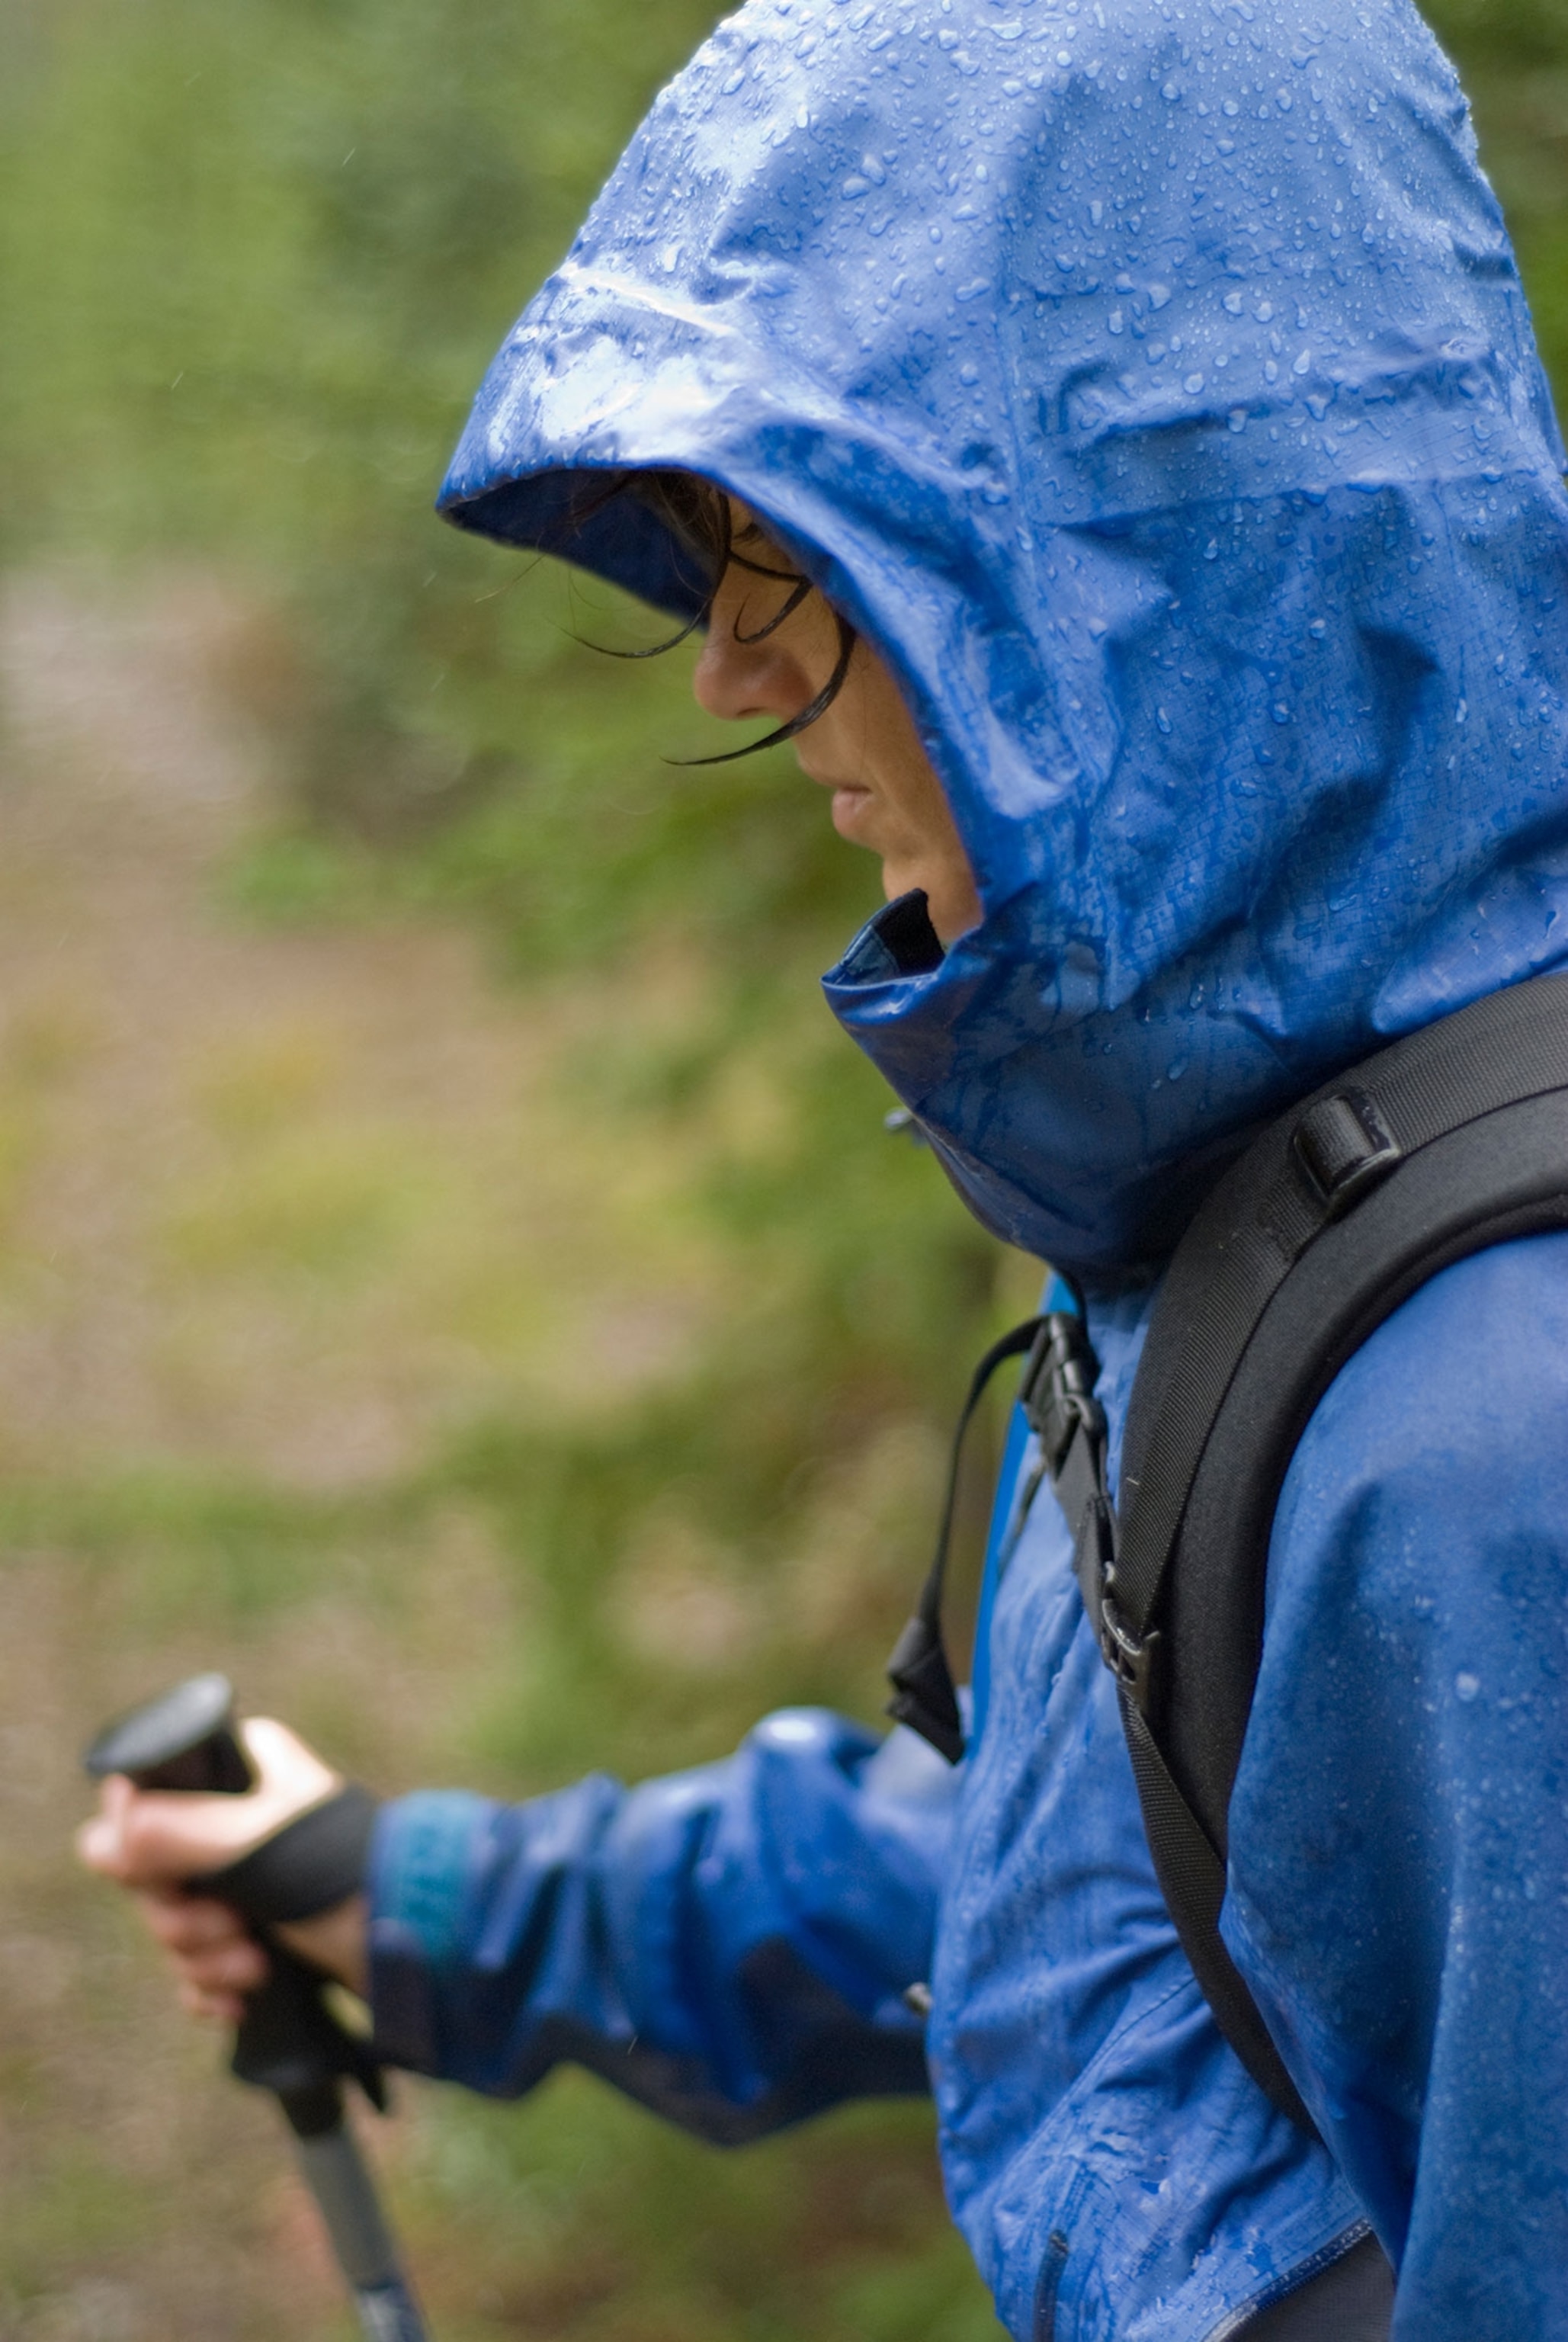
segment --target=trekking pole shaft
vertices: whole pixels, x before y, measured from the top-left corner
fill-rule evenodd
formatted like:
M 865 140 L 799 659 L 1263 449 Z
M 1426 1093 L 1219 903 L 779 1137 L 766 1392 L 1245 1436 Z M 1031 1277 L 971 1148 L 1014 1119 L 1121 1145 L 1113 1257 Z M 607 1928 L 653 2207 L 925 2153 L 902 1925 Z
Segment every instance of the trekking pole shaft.
M 343 2109 L 341 2092 L 335 2089 L 335 2118 L 325 2128 L 315 2127 L 317 2107 L 298 2107 L 294 2094 L 280 2094 L 280 2102 L 292 2127 L 298 2167 L 316 2205 L 352 2297 L 366 2342 L 427 2342 L 422 2316 L 402 2274 L 395 2247 L 364 2157 Z M 324 2094 L 312 2091 L 308 2097 L 318 2101 Z

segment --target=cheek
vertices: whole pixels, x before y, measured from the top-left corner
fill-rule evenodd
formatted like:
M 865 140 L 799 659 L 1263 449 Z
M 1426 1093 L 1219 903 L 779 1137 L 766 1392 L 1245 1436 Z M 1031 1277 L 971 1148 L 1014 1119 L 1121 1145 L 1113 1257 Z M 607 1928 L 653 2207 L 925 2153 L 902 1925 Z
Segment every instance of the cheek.
M 903 722 L 909 737 L 897 743 L 897 752 L 886 755 L 881 762 L 880 791 L 902 834 L 923 854 L 944 860 L 962 851 L 956 826 L 940 783 L 915 738 L 906 716 Z

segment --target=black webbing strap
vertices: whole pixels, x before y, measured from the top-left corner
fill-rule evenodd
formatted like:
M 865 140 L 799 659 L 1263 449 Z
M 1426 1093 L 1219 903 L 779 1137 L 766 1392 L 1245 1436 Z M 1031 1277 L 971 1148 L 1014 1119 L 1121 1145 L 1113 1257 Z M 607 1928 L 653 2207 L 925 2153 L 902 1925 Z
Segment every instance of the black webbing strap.
M 1544 976 L 1493 995 L 1382 1051 L 1270 1126 L 1215 1189 L 1179 1246 L 1164 1281 L 1129 1406 L 1120 1486 L 1122 1603 L 1136 1631 L 1150 1625 L 1205 1442 L 1252 1336 L 1272 1298 L 1303 1252 L 1423 1148 L 1443 1136 L 1520 1101 L 1568 1085 L 1568 978 Z
M 1168 1908 L 1199 1985 L 1229 2043 L 1274 2104 L 1309 2132 L 1314 2127 L 1218 1930 L 1226 1888 L 1226 1867 L 1174 1780 L 1148 1721 L 1154 1687 L 1164 1656 L 1159 1626 L 1136 1624 L 1125 1606 L 1116 1514 L 1109 1496 L 1104 1417 L 1092 1393 L 1099 1368 L 1081 1318 L 1067 1316 L 1044 1321 L 1054 1336 L 1050 1355 L 1040 1358 L 1038 1344 L 1024 1376 L 1020 1401 L 1041 1442 L 1042 1460 L 1073 1536 L 1074 1574 L 1105 1665 L 1116 1680 L 1121 1715 L 1150 1848 Z
M 1115 1680 L 1155 1872 L 1184 1949 L 1223 2033 L 1274 2104 L 1308 2130 L 1310 2119 L 1218 1931 L 1226 1883 L 1227 1813 L 1261 1657 L 1267 1555 L 1277 1496 L 1297 1441 L 1332 1379 L 1373 1330 L 1439 1268 L 1493 1244 L 1568 1225 L 1568 977 L 1547 976 L 1493 995 L 1380 1052 L 1269 1125 L 1213 1192 L 1176 1249 L 1155 1306 L 1128 1411 L 1117 1513 L 1108 1498 L 1104 1420 L 1093 1393 L 1098 1369 L 1080 1319 L 1064 1315 L 1034 1320 L 994 1347 L 975 1375 L 959 1437 L 994 1366 L 1029 1348 L 1019 1396 L 1041 1446 L 1040 1474 L 1049 1474 L 1074 1538 L 1075 1575 L 1104 1657 Z M 894 1658 L 895 1712 L 957 1761 L 963 1727 L 941 1643 L 940 1600 L 957 1471 L 957 1446 L 936 1564 Z
M 1125 1426 L 1114 1573 L 1121 1620 L 1134 1647 L 1148 1653 L 1139 1682 L 1121 1681 L 1124 1720 L 1155 1870 L 1184 1948 L 1223 2033 L 1276 2106 L 1310 2128 L 1305 2111 L 1219 1931 L 1228 1852 L 1227 1814 L 1262 1654 L 1267 1557 L 1277 1496 L 1296 1443 L 1332 1379 L 1378 1325 L 1439 1268 L 1499 1240 L 1568 1224 L 1568 980 L 1553 976 L 1509 988 L 1391 1046 L 1318 1092 L 1265 1130 L 1217 1188 L 1176 1250 L 1152 1319 Z
M 1136 1645 L 1116 1603 L 1115 1517 L 1106 1485 L 1105 1416 L 1094 1391 L 1099 1369 L 1081 1316 L 1064 1312 L 1033 1317 L 993 1344 L 976 1367 L 956 1426 L 935 1554 L 914 1614 L 906 1624 L 885 1670 L 895 1692 L 885 1711 L 917 1732 L 955 1764 L 964 1753 L 963 1725 L 944 1644 L 942 1614 L 949 1548 L 964 1438 L 981 1397 L 1000 1365 L 1027 1353 L 1016 1396 L 1039 1446 L 1039 1463 L 1015 1506 L 1016 1518 L 1025 1517 L 1042 1479 L 1048 1476 L 1074 1535 L 1075 1575 L 1107 1664 L 1130 1688 L 1141 1687 L 1157 1633 L 1147 1638 L 1148 1648 Z
M 965 1434 L 994 1374 L 1006 1361 L 1031 1350 L 1045 1320 L 1036 1317 L 1010 1331 L 989 1348 L 975 1368 L 953 1440 L 945 1495 L 934 1557 L 914 1613 L 905 1626 L 885 1668 L 894 1692 L 885 1712 L 921 1735 L 952 1763 L 957 1763 L 965 1750 L 963 1725 L 943 1636 L 942 1606 Z

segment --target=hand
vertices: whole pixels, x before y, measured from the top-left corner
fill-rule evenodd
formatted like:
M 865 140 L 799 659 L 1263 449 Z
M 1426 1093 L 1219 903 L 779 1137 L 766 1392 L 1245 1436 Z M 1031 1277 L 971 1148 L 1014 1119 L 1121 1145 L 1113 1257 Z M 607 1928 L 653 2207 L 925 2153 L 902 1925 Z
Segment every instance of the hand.
M 234 2025 L 243 2016 L 245 1997 L 265 1979 L 267 1955 L 235 1913 L 219 1900 L 184 1893 L 181 1882 L 235 1861 L 341 1787 L 341 1777 L 284 1725 L 260 1717 L 242 1723 L 238 1731 L 255 1777 L 255 1787 L 240 1797 L 139 1791 L 122 1775 L 103 1783 L 99 1812 L 77 1833 L 77 1852 L 87 1867 L 115 1880 L 135 1894 L 149 1929 L 173 1959 L 184 2007 L 195 2016 Z M 360 1894 L 312 1918 L 275 1928 L 277 1938 L 358 1993 L 366 1989 L 366 1898 Z

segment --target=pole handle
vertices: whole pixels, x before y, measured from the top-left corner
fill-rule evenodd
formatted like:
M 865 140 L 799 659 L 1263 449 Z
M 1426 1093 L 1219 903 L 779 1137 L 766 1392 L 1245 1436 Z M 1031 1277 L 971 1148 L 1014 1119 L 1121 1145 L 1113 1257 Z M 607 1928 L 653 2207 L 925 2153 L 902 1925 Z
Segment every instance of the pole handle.
M 254 1777 L 235 1729 L 235 1696 L 227 1677 L 215 1672 L 192 1676 L 165 1695 L 116 1719 L 97 1736 L 84 1756 L 84 1768 L 95 1779 L 123 1773 L 140 1789 L 189 1793 L 245 1794 L 254 1786 Z
M 233 2066 L 238 2077 L 275 2092 L 292 2115 L 293 2105 L 330 2104 L 341 2119 L 340 2077 L 353 2077 L 380 2110 L 386 2105 L 383 2080 L 369 2047 L 345 2029 L 322 1999 L 322 1975 L 275 1940 L 237 1895 L 233 1905 L 266 1942 L 272 1974 L 249 1997 L 235 2038 Z M 85 1769 L 95 1778 L 125 1774 L 139 1789 L 189 1794 L 243 1795 L 254 1786 L 254 1774 L 236 1735 L 234 1690 L 226 1676 L 214 1671 L 189 1678 L 167 1693 L 116 1719 L 98 1735 L 84 1756 Z

